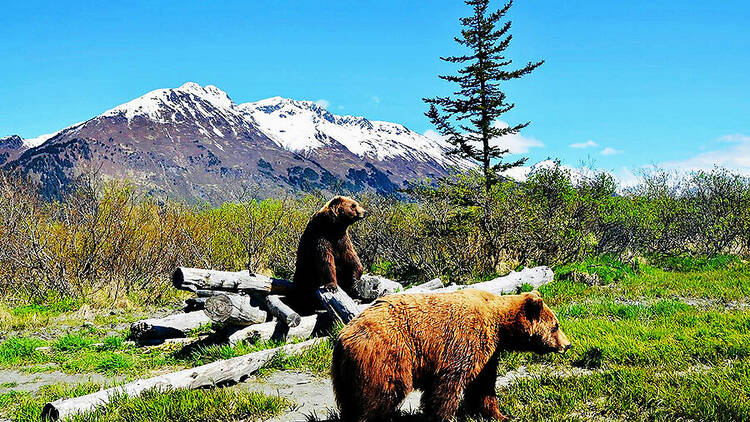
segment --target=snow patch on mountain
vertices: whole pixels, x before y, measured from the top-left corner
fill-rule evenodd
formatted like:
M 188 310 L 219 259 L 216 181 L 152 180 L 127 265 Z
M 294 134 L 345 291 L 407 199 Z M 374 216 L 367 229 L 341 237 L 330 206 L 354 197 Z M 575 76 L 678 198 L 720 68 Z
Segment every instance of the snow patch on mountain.
M 104 112 L 101 116 L 118 116 L 122 115 L 129 121 L 139 116 L 161 123 L 175 122 L 179 118 L 196 118 L 200 117 L 207 118 L 214 112 L 224 115 L 237 116 L 237 112 L 234 109 L 234 104 L 225 92 L 212 85 L 201 86 L 193 82 L 187 82 L 178 88 L 172 89 L 157 89 L 135 99 Z M 208 106 L 213 110 L 209 110 L 200 103 Z
M 24 145 L 28 148 L 33 148 L 41 145 L 49 139 L 56 135 L 59 131 L 51 133 L 47 134 L 44 134 L 33 138 L 23 139 Z
M 274 97 L 254 102 L 241 104 L 236 107 L 256 124 L 260 130 L 276 143 L 287 150 L 305 153 L 325 146 L 334 147 L 340 146 L 361 157 L 367 157 L 378 160 L 384 160 L 397 157 L 408 160 L 435 161 L 445 166 L 467 167 L 473 165 L 468 161 L 455 158 L 448 158 L 445 154 L 450 147 L 446 142 L 429 138 L 410 130 L 399 124 L 380 121 L 372 121 L 362 117 L 334 115 L 321 106 L 313 102 L 293 100 L 280 97 Z

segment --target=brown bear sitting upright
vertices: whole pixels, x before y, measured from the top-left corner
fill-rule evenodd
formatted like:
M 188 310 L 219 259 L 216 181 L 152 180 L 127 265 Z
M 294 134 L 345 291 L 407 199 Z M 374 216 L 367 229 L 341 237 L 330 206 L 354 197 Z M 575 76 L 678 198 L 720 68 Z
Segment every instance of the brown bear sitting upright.
M 456 411 L 463 392 L 466 411 L 488 418 L 505 419 L 498 408 L 495 386 L 500 351 L 565 352 L 572 345 L 559 328 L 557 318 L 536 291 L 519 295 L 500 296 L 481 291 L 468 289 L 452 293 L 391 295 L 382 298 L 351 321 L 340 333 L 334 346 L 332 372 L 333 387 L 343 422 L 359 422 L 388 419 L 413 388 L 423 390 L 421 406 L 428 420 L 450 421 Z
M 321 285 L 334 292 L 339 286 L 349 294 L 355 280 L 359 279 L 364 271 L 348 233 L 348 227 L 366 216 L 366 210 L 354 199 L 342 196 L 336 196 L 312 216 L 301 237 L 298 248 L 296 266 L 293 285 L 295 301 L 302 311 L 312 309 L 311 303 L 315 303 L 315 292 Z

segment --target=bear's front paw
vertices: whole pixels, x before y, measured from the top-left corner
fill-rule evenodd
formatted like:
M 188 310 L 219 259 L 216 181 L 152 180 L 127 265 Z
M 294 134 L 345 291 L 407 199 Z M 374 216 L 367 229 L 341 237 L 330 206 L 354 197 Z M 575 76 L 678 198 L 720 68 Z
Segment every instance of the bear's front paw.
M 328 283 L 324 285 L 323 284 L 322 288 L 324 291 L 329 292 L 336 292 L 338 289 L 338 287 L 336 283 Z

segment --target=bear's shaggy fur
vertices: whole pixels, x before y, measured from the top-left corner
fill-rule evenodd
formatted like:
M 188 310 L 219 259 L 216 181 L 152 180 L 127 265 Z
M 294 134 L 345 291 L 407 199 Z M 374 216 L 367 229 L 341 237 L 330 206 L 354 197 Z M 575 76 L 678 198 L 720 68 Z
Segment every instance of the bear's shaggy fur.
M 557 318 L 536 291 L 520 295 L 500 296 L 476 290 L 467 289 L 453 293 L 392 295 L 379 300 L 344 327 L 334 345 L 332 371 L 333 387 L 343 422 L 358 422 L 388 419 L 413 388 L 423 390 L 421 406 L 428 420 L 450 420 L 455 414 L 463 393 L 466 411 L 488 418 L 505 419 L 498 408 L 495 386 L 500 351 L 565 352 L 571 344 L 559 328 Z
M 298 248 L 295 274 L 293 284 L 295 300 L 300 308 L 310 308 L 310 304 L 315 302 L 314 293 L 321 285 L 334 292 L 339 286 L 349 294 L 354 281 L 360 278 L 364 271 L 348 233 L 348 227 L 366 216 L 366 210 L 354 199 L 342 196 L 336 196 L 312 216 L 301 237 Z

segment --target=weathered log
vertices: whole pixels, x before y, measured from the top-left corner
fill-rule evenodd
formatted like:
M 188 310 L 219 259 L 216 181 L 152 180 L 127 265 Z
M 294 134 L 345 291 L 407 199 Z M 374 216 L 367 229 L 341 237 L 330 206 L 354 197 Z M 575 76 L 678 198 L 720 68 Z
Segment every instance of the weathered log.
M 319 288 L 316 292 L 316 296 L 320 302 L 328 312 L 331 317 L 345 324 L 359 314 L 360 310 L 358 306 L 354 301 L 343 289 L 339 288 L 334 291 L 329 291 L 324 288 Z
M 132 336 L 135 340 L 158 339 L 162 339 L 180 337 L 187 337 L 194 330 L 211 323 L 211 321 L 202 310 L 197 312 L 182 313 L 168 316 L 164 318 L 156 318 L 137 321 L 131 324 L 130 331 Z
M 291 290 L 291 281 L 269 277 L 261 274 L 250 273 L 249 271 L 229 272 L 194 268 L 178 267 L 172 275 L 172 283 L 178 289 L 196 292 L 200 290 L 220 290 L 232 292 L 268 292 L 280 294 L 288 294 Z
M 239 325 L 250 325 L 265 322 L 267 317 L 267 312 L 259 308 L 252 305 L 250 296 L 227 293 L 207 298 L 204 310 L 205 313 L 211 321 L 219 323 Z
M 269 312 L 279 320 L 283 322 L 290 327 L 295 327 L 300 324 L 301 316 L 280 299 L 282 298 L 277 295 L 267 295 L 264 299 L 264 303 Z
M 271 340 L 284 341 L 293 338 L 307 338 L 312 336 L 315 331 L 325 331 L 328 319 L 324 314 L 323 316 L 315 314 L 309 316 L 301 317 L 299 324 L 293 327 L 279 321 L 273 321 L 240 328 L 238 327 L 230 327 L 232 331 L 227 333 L 227 337 L 229 345 L 234 345 L 242 341 L 246 341 L 250 342 Z
M 353 290 L 357 297 L 368 300 L 372 300 L 386 295 L 395 293 L 403 289 L 403 286 L 399 283 L 380 276 L 367 274 L 363 274 L 360 279 L 355 281 L 353 285 Z
M 195 298 L 189 298 L 184 301 L 185 307 L 184 305 L 183 311 L 187 313 L 189 312 L 200 311 L 204 309 L 207 298 L 203 297 L 199 297 Z
M 400 294 L 411 293 L 416 293 L 429 292 L 443 287 L 442 281 L 438 278 L 426 282 L 415 286 L 413 286 L 403 290 L 396 293 Z
M 198 298 L 206 298 L 226 293 L 226 291 L 218 290 L 198 290 L 195 292 Z
M 42 420 L 57 420 L 69 417 L 79 413 L 89 411 L 106 404 L 115 396 L 124 395 L 131 397 L 137 397 L 147 390 L 156 389 L 163 391 L 178 389 L 194 389 L 203 387 L 218 386 L 241 382 L 279 354 L 292 355 L 297 354 L 321 342 L 323 338 L 318 338 L 299 343 L 256 352 L 226 360 L 218 361 L 197 367 L 146 379 L 142 379 L 128 384 L 107 389 L 87 395 L 69 399 L 62 399 L 45 404 L 42 413 Z
M 434 290 L 430 293 L 443 293 L 452 292 L 468 288 L 486 291 L 497 294 L 514 294 L 520 292 L 522 286 L 526 284 L 533 288 L 537 288 L 552 281 L 554 277 L 553 271 L 548 266 L 538 266 L 540 267 L 526 268 L 518 272 L 513 271 L 509 274 L 489 281 L 467 285 L 452 285 L 442 288 Z

